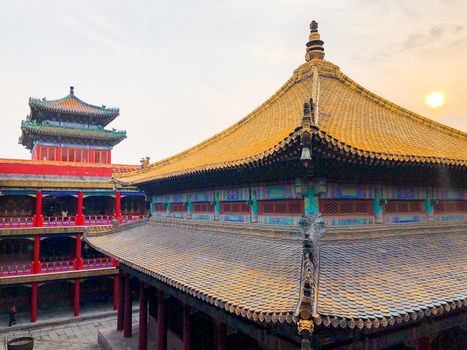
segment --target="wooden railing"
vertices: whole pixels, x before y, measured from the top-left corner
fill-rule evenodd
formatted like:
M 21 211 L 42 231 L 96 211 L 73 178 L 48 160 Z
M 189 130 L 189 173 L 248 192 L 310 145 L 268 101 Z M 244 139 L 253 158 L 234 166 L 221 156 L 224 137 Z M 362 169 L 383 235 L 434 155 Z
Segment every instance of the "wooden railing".
M 44 216 L 43 219 L 43 226 L 74 226 L 76 222 L 76 216 Z
M 111 215 L 85 215 L 84 220 L 84 226 L 101 225 L 110 225 L 112 224 L 113 216 Z
M 31 216 L 3 216 L 1 217 L 0 218 L 0 228 L 16 228 L 29 227 L 33 227 L 34 225 L 34 218 Z
M 0 277 L 13 276 L 24 275 L 33 273 L 32 268 L 33 264 L 31 263 L 22 263 L 20 264 L 19 264 L 0 265 Z
M 83 259 L 83 269 L 89 269 L 106 267 L 110 267 L 114 266 L 112 260 L 112 258 L 104 257 L 102 258 L 93 258 Z
M 122 217 L 122 222 L 125 223 L 126 223 L 139 220 L 145 218 L 146 216 L 146 214 L 123 214 Z
M 40 266 L 41 273 L 56 272 L 74 270 L 75 268 L 75 260 L 65 260 L 61 261 L 47 262 L 41 262 L 40 264 L 41 268 Z

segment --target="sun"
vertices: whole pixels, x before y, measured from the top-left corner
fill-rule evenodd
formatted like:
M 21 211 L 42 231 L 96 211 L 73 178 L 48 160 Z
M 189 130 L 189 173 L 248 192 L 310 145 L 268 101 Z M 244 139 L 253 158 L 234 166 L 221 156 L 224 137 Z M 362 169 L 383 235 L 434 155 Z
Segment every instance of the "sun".
M 445 102 L 445 97 L 443 93 L 441 92 L 433 92 L 426 96 L 425 101 L 428 106 L 432 108 L 437 108 L 442 106 Z

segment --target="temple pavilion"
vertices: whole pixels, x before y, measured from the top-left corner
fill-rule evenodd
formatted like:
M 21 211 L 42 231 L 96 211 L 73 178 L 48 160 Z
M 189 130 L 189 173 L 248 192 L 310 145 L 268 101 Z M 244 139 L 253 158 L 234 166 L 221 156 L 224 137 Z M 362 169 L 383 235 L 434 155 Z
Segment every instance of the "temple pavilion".
M 108 230 L 90 231 L 84 237 L 92 247 L 118 261 L 120 270 L 119 307 L 117 331 L 101 335 L 107 347 L 136 332 L 140 349 L 199 349 L 465 349 L 467 322 L 467 222 L 467 135 L 398 106 L 369 91 L 349 78 L 334 64 L 324 59 L 325 53 L 317 24 L 313 20 L 304 62 L 274 95 L 235 125 L 184 152 L 116 177 L 121 184 L 136 186 L 150 198 L 152 218 Z M 132 292 L 139 295 L 139 326 L 132 327 Z

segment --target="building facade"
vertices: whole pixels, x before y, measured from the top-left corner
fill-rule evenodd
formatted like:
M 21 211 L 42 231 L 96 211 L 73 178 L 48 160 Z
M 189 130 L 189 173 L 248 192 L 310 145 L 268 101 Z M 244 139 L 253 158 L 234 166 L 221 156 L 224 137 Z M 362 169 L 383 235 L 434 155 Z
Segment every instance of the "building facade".
M 86 234 L 85 240 L 95 249 L 119 261 L 122 284 L 119 297 L 120 309 L 117 328 L 128 338 L 137 330 L 140 349 L 146 349 L 152 341 L 161 349 L 234 349 L 463 349 L 466 344 L 467 270 L 466 250 L 467 138 L 465 133 L 435 122 L 400 107 L 372 93 L 346 76 L 337 66 L 325 60 L 323 42 L 313 21 L 306 49 L 306 61 L 272 97 L 235 125 L 182 153 L 117 177 L 121 184 L 139 187 L 150 199 L 151 219 L 145 223 L 135 223 L 102 232 Z M 139 280 L 140 322 L 135 330 L 131 323 L 131 279 Z
M 119 110 L 91 105 L 78 99 L 71 87 L 69 96 L 55 101 L 29 99 L 30 114 L 21 125 L 20 143 L 31 150 L 32 160 L 0 159 L 0 310 L 5 311 L 14 304 L 20 312 L 29 312 L 33 323 L 40 317 L 40 310 L 72 306 L 74 315 L 79 315 L 81 305 L 105 302 L 112 303 L 118 284 L 116 275 L 118 262 L 96 251 L 81 240 L 85 229 L 108 226 L 115 222 L 130 222 L 146 216 L 146 205 L 144 195 L 131 186 L 123 186 L 113 181 L 113 174 L 135 170 L 137 166 L 111 164 L 111 148 L 126 137 L 126 132 L 103 129 L 106 125 L 119 115 Z

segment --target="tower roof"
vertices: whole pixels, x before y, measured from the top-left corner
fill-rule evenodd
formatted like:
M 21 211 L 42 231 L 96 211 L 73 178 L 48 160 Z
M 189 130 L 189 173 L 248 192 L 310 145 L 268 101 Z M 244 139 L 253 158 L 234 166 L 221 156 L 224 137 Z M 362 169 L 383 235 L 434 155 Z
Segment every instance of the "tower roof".
M 40 99 L 34 98 L 29 98 L 29 105 L 33 111 L 35 109 L 48 112 L 82 116 L 91 117 L 95 119 L 97 124 L 105 126 L 119 115 L 119 108 L 108 108 L 104 105 L 98 106 L 87 103 L 75 96 L 74 91 L 74 87 L 70 87 L 70 93 L 63 98 L 55 100 Z
M 137 172 L 122 176 L 120 181 L 135 184 L 215 170 L 238 167 L 261 162 L 268 159 L 289 145 L 300 142 L 300 137 L 305 131 L 303 112 L 304 102 L 312 100 L 313 110 L 310 132 L 316 141 L 340 152 L 345 156 L 363 159 L 407 163 L 420 163 L 449 166 L 458 166 L 465 167 L 467 163 L 467 133 L 446 126 L 407 110 L 371 92 L 355 82 L 340 71 L 339 67 L 323 59 L 324 55 L 323 43 L 318 35 L 316 23 L 312 23 L 310 38 L 307 48 L 306 62 L 296 69 L 290 79 L 270 98 L 255 110 L 237 123 L 207 140 L 179 154 L 152 164 Z

